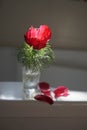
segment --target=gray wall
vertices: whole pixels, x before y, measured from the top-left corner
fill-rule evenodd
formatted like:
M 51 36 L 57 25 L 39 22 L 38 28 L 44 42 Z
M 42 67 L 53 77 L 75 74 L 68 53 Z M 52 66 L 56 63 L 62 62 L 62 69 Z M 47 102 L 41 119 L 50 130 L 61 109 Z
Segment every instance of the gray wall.
M 6 44 L 15 45 L 20 44 L 22 43 L 24 39 L 23 37 L 24 33 L 28 27 L 32 25 L 36 27 L 42 24 L 46 24 L 49 25 L 52 30 L 53 35 L 52 36 L 52 40 L 53 46 L 55 46 L 59 48 L 64 48 L 83 49 L 87 49 L 87 3 L 79 0 L 36 0 L 38 1 L 32 0 L 0 0 L 0 17 L 1 15 L 0 24 L 0 43 L 1 45 Z
M 0 81 L 21 81 L 22 79 L 21 70 L 21 66 L 18 64 L 16 55 L 17 53 L 17 45 L 22 44 L 24 39 L 23 37 L 25 30 L 26 32 L 27 27 L 33 25 L 36 27 L 42 24 L 46 24 L 49 25 L 52 30 L 52 40 L 51 40 L 56 56 L 56 63 L 42 72 L 41 75 L 41 81 L 45 81 L 49 82 L 52 86 L 56 87 L 58 85 L 63 85 L 67 86 L 72 89 L 81 90 L 87 90 L 87 3 L 82 1 L 66 0 L 67 1 L 61 0 L 36 0 L 38 1 L 32 0 L 1 0 L 0 3 L 0 17 L 1 15 L 0 24 Z

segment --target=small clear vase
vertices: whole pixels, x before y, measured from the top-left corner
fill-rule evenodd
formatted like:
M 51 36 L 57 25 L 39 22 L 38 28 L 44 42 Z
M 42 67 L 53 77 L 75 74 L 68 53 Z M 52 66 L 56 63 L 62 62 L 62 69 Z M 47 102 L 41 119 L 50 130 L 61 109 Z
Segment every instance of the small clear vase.
M 34 97 L 36 94 L 38 90 L 38 84 L 40 80 L 40 71 L 35 69 L 36 70 L 32 69 L 31 69 L 27 67 L 23 67 L 23 95 L 24 99 L 26 99 L 30 100 L 34 99 Z

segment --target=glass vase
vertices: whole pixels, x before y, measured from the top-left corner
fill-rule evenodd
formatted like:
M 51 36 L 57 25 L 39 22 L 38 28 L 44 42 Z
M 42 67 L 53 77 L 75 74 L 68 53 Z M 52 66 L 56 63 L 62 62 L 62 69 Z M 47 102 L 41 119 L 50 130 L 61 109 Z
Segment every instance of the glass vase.
M 23 67 L 23 95 L 24 99 L 29 99 L 30 100 L 34 99 L 34 97 L 36 94 L 38 90 L 38 84 L 40 80 L 40 71 L 35 69 L 36 70 L 32 69 L 31 69 L 27 67 Z

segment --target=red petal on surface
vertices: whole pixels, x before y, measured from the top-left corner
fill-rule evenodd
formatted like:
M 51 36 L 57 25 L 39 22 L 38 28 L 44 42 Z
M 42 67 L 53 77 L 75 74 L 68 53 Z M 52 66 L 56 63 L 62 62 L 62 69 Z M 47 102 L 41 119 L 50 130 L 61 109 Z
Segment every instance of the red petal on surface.
M 55 98 L 62 96 L 68 96 L 68 88 L 64 86 L 59 86 L 53 91 L 55 95 Z
M 50 96 L 50 92 L 51 90 L 50 89 L 50 85 L 46 82 L 40 82 L 39 85 L 40 91 L 46 95 Z
M 34 97 L 35 99 L 40 101 L 45 102 L 51 105 L 52 104 L 55 102 L 53 100 L 50 96 L 39 94 Z

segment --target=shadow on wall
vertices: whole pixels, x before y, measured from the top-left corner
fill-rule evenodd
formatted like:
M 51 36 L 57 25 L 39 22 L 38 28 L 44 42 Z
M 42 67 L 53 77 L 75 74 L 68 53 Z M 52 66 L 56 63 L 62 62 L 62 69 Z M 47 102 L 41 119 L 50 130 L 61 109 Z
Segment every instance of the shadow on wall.
M 16 51 L 16 49 L 12 47 L 0 47 L 0 81 L 14 81 L 19 80 L 21 75 L 20 76 L 18 75 L 20 72 L 20 68 L 17 62 Z
M 81 51 L 65 50 L 55 50 L 55 52 L 56 60 L 54 64 L 42 72 L 42 81 L 43 79 L 51 84 L 51 86 L 56 87 L 59 85 L 63 85 L 68 87 L 69 88 L 73 90 L 73 89 L 76 90 L 86 90 L 87 92 L 87 61 L 86 59 L 87 55 L 87 51 Z

